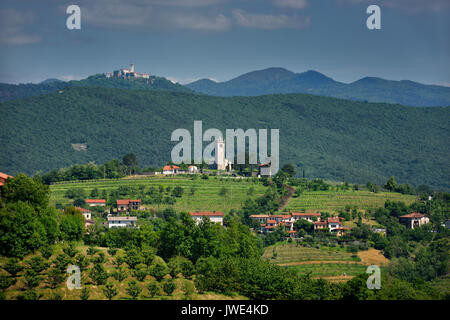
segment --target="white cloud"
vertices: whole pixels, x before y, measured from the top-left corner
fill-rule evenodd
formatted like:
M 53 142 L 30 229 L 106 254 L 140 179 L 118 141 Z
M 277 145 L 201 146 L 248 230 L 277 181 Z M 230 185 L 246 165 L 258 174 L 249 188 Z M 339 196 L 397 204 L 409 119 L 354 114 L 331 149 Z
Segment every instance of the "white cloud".
M 218 14 L 214 16 L 199 15 L 173 14 L 169 14 L 166 16 L 171 23 L 169 27 L 173 27 L 183 29 L 205 30 L 208 31 L 217 31 L 226 30 L 231 27 L 231 23 L 229 18 L 222 14 Z
M 260 14 L 248 13 L 242 10 L 238 9 L 234 9 L 232 13 L 234 19 L 237 25 L 245 27 L 270 30 L 270 29 L 274 29 L 288 28 L 301 29 L 307 27 L 310 23 L 310 17 L 301 17 L 297 15 L 293 15 L 291 16 L 283 14 L 274 15 L 272 14 Z
M 276 6 L 284 8 L 301 9 L 307 8 L 308 4 L 306 0 L 273 0 L 273 4 Z

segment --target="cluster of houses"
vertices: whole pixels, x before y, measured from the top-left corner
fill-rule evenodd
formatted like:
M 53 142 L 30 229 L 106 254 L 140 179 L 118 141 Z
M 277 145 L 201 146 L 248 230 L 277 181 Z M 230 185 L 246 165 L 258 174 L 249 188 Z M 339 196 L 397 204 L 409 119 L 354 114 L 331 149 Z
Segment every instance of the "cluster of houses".
M 280 226 L 284 228 L 288 233 L 290 237 L 295 237 L 296 230 L 294 229 L 294 225 L 297 220 L 302 219 L 310 222 L 314 224 L 314 231 L 329 231 L 337 236 L 342 236 L 352 228 L 341 225 L 343 218 L 339 217 L 331 217 L 324 219 L 321 218 L 321 213 L 294 213 L 289 214 L 271 215 L 251 215 L 250 217 L 255 220 L 260 224 L 260 228 L 259 232 L 265 234 L 272 232 L 276 228 Z

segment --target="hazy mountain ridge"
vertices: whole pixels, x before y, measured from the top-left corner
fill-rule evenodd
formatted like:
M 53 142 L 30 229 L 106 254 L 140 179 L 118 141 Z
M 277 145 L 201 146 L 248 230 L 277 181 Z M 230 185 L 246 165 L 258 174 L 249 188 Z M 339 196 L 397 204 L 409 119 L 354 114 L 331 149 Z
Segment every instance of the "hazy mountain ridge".
M 185 85 L 195 91 L 206 94 L 220 96 L 250 96 L 281 93 L 305 93 L 361 101 L 395 103 L 412 106 L 450 106 L 450 87 L 422 84 L 408 80 L 396 81 L 373 77 L 366 77 L 348 84 L 339 82 L 316 71 L 311 70 L 301 73 L 295 73 L 282 68 L 270 68 L 247 73 L 225 82 L 216 82 L 206 79 L 202 79 Z

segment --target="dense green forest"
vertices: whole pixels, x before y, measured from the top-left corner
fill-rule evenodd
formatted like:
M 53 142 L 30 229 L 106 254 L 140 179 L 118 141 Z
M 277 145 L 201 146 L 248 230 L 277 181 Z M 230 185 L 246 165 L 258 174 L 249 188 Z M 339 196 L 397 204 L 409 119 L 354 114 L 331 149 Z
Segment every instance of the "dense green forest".
M 270 95 L 254 97 L 216 97 L 178 92 L 130 90 L 90 87 L 68 87 L 61 92 L 1 103 L 2 125 L 0 140 L 3 149 L 0 159 L 1 171 L 14 175 L 20 172 L 32 174 L 39 170 L 44 172 L 78 163 L 96 162 L 102 163 L 132 152 L 140 159 L 140 166 L 159 166 L 170 161 L 170 152 L 175 143 L 170 141 L 171 132 L 178 128 L 185 128 L 193 132 L 193 120 L 203 120 L 203 131 L 209 128 L 217 128 L 225 132 L 226 128 L 280 129 L 280 163 L 293 163 L 299 173 L 305 172 L 307 178 L 320 178 L 366 184 L 367 180 L 379 184 L 383 183 L 391 176 L 395 176 L 399 183 L 425 184 L 435 188 L 449 189 L 449 118 L 450 108 L 417 108 L 387 104 L 358 102 L 300 94 Z M 72 146 L 77 143 L 86 144 L 86 150 L 76 151 Z
M 95 87 L 118 88 L 134 90 L 164 90 L 186 92 L 191 92 L 190 89 L 182 85 L 173 83 L 165 78 L 152 76 L 148 79 L 136 78 L 127 79 L 114 77 L 108 78 L 102 74 L 97 74 L 82 80 L 74 80 L 66 82 L 55 79 L 49 79 L 37 84 L 21 84 L 17 85 L 0 83 L 0 102 L 3 102 L 16 99 L 51 93 L 69 87 Z
M 270 68 L 262 70 L 250 72 L 225 82 L 215 82 L 208 79 L 198 80 L 186 86 L 196 91 L 207 94 L 221 96 L 250 96 L 279 93 L 304 93 L 355 100 L 374 102 L 398 103 L 410 106 L 450 106 L 450 88 L 441 86 L 420 84 L 412 81 L 393 81 L 372 77 L 366 77 L 348 84 L 336 81 L 316 71 L 309 71 L 302 73 L 295 73 L 282 68 Z

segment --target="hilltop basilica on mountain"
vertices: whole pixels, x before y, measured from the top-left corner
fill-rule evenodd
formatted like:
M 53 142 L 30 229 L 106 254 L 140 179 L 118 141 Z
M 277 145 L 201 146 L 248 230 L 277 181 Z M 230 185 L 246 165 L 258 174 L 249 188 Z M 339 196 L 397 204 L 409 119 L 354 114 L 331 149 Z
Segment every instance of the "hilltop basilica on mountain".
M 105 76 L 108 78 L 112 77 L 131 78 L 138 78 L 149 79 L 151 75 L 147 73 L 143 73 L 135 72 L 134 63 L 131 63 L 129 69 L 123 68 L 122 69 L 111 72 L 106 73 Z

